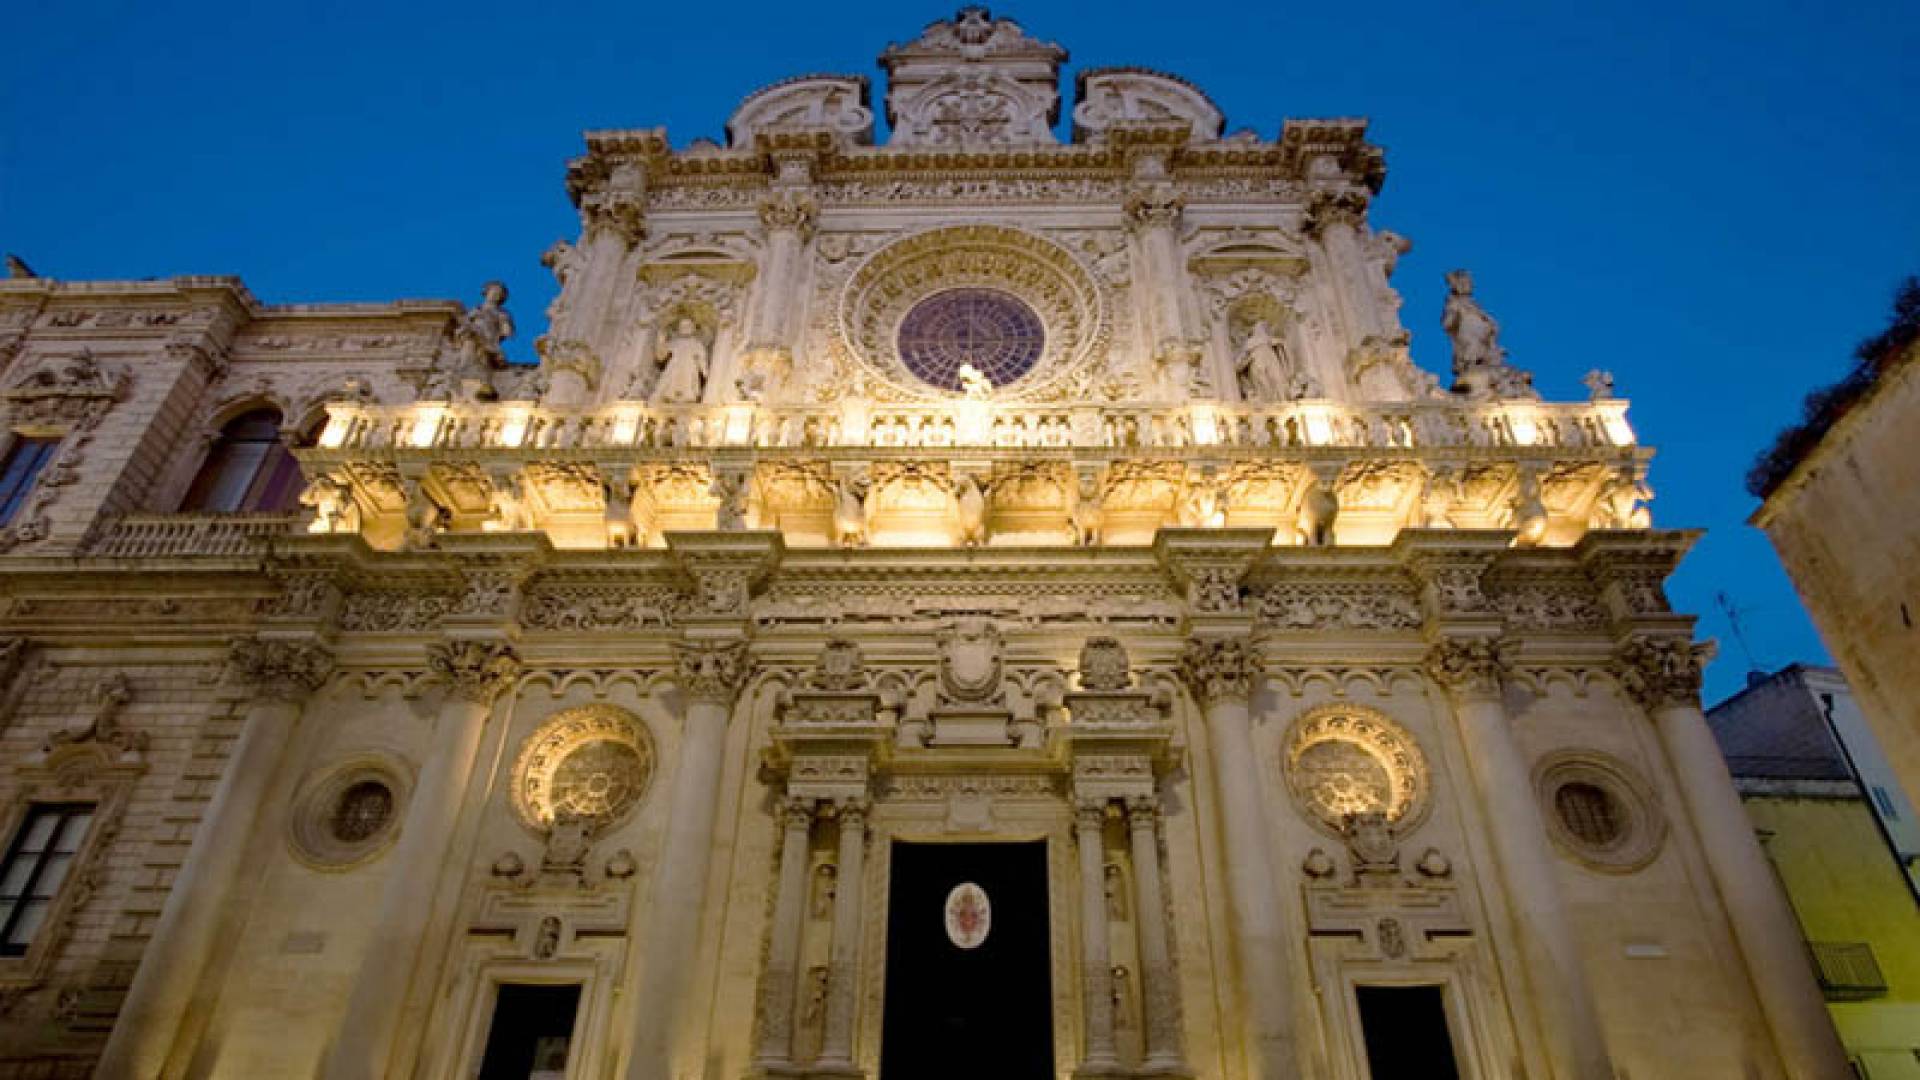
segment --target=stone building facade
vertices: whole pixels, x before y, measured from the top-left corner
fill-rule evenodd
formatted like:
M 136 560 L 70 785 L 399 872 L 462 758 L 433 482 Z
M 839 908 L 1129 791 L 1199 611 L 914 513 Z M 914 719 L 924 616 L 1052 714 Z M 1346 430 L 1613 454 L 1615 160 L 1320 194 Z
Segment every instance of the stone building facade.
M 1083 70 L 1062 106 L 1062 50 L 974 7 L 883 53 L 884 96 L 858 76 L 806 75 L 749 95 L 717 144 L 672 148 L 662 130 L 592 131 L 566 176 L 583 231 L 544 256 L 564 285 L 540 332 L 538 369 L 504 364 L 505 290 L 460 303 L 264 306 L 234 279 L 0 283 L 0 455 L 0 808 L 13 886 L 0 961 L 0 1076 L 733 1078 L 969 1075 L 1275 1077 L 1457 1076 L 1839 1078 L 1846 1068 L 1796 934 L 1698 707 L 1702 650 L 1661 586 L 1694 535 L 1650 526 L 1647 461 L 1604 374 L 1587 402 L 1541 402 L 1459 272 L 1442 322 L 1455 348 L 1448 386 L 1413 365 L 1389 274 L 1407 242 L 1368 222 L 1384 163 L 1359 120 L 1287 120 L 1276 138 L 1232 132 L 1202 90 L 1138 68 Z

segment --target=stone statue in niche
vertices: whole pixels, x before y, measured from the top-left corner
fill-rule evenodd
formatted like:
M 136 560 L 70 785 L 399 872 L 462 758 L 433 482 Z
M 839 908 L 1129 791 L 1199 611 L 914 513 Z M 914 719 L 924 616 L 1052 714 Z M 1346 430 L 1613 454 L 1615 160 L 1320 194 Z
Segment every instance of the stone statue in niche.
M 661 371 L 654 388 L 654 401 L 663 404 L 696 403 L 701 400 L 709 372 L 710 354 L 709 347 L 693 318 L 683 317 L 676 322 L 661 351 L 663 359 Z
M 513 320 L 503 306 L 509 294 L 506 286 L 498 281 L 488 281 L 483 287 L 481 305 L 466 312 L 453 330 L 454 350 L 451 375 L 457 381 L 463 400 L 477 401 L 494 400 L 495 394 L 492 379 L 493 371 L 507 364 L 500 344 L 515 333 Z
M 1246 400 L 1266 402 L 1284 400 L 1292 387 L 1291 369 L 1264 319 L 1254 324 L 1240 350 L 1236 363 L 1242 395 Z
M 1111 920 L 1122 921 L 1127 919 L 1127 907 L 1126 884 L 1122 868 L 1118 863 L 1107 863 L 1104 867 L 1104 889 L 1108 916 Z
M 1473 294 L 1473 278 L 1467 270 L 1453 270 L 1445 275 L 1450 290 L 1443 309 L 1442 326 L 1453 343 L 1454 390 L 1478 397 L 1538 397 L 1532 388 L 1530 375 L 1508 365 L 1505 350 L 1498 342 L 1500 326 L 1481 306 Z
M 837 885 L 837 866 L 832 863 L 822 863 L 814 870 L 810 901 L 811 917 L 823 919 L 831 916 Z
M 550 959 L 557 953 L 560 942 L 562 927 L 561 921 L 557 917 L 549 915 L 543 918 L 540 923 L 534 946 L 534 957 L 541 960 Z

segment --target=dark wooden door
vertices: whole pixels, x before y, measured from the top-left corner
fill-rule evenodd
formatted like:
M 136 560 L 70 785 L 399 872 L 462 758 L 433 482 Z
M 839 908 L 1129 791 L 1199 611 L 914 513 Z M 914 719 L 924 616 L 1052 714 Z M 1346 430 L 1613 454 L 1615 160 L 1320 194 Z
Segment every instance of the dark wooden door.
M 1052 1032 L 1046 842 L 1024 843 L 895 843 L 892 854 L 881 1080 L 1053 1080 Z M 958 947 L 948 933 L 946 908 L 955 887 L 968 882 L 977 885 L 987 897 L 990 919 L 985 937 L 973 948 Z

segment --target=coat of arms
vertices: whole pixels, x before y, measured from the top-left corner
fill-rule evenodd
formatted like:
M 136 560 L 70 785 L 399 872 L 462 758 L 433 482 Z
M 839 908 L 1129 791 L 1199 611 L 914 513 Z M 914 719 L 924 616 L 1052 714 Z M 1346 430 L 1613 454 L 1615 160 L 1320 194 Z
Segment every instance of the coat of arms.
M 940 635 L 941 683 L 946 696 L 955 702 L 986 703 L 994 701 L 1000 694 L 1002 669 L 1002 640 L 998 629 L 986 618 L 959 619 Z
M 944 910 L 946 931 L 952 944 L 961 949 L 973 949 L 982 944 L 991 929 L 991 908 L 987 895 L 981 887 L 971 882 L 964 882 L 954 887 L 948 895 Z

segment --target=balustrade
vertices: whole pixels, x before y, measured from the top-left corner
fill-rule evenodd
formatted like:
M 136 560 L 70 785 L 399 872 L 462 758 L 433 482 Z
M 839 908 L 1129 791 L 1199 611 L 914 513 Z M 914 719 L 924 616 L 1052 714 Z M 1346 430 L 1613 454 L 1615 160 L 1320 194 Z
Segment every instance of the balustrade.
M 291 514 L 237 514 L 185 513 L 181 514 L 131 514 L 112 522 L 92 548 L 93 555 L 108 557 L 145 558 L 149 557 L 246 555 L 254 551 L 261 540 L 291 531 L 298 517 Z

